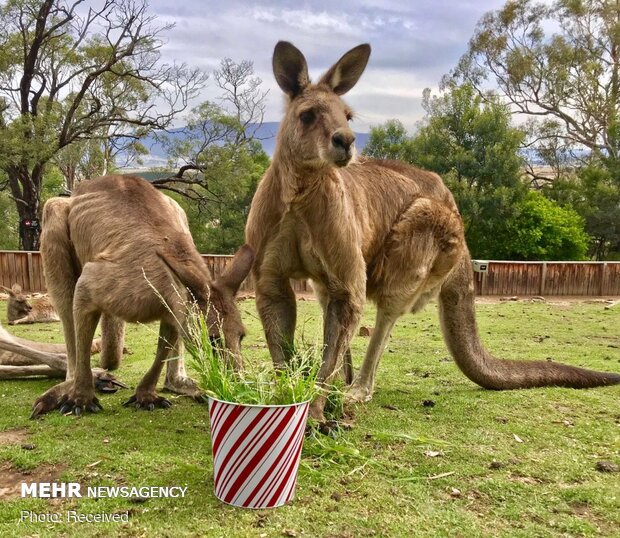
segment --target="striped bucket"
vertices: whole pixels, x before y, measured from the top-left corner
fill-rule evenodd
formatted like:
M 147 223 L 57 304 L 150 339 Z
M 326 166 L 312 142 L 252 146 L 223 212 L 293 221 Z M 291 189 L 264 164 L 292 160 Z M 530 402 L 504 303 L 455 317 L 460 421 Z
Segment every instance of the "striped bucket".
M 293 498 L 308 412 L 309 402 L 287 405 L 272 405 L 268 406 L 236 404 L 209 398 L 209 407 L 214 474 L 215 496 L 223 502 L 234 506 L 258 509 L 282 506 Z

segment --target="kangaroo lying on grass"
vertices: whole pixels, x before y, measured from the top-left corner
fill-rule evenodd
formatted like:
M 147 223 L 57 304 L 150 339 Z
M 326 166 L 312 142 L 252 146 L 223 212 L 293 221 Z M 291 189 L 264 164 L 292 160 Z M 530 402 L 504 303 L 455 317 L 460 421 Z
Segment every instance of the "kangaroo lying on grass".
M 49 298 L 50 297 L 43 297 L 38 300 L 32 305 L 31 305 L 19 284 L 15 284 L 10 288 L 2 287 L 9 294 L 9 298 L 7 308 L 7 316 L 9 325 L 52 322 L 56 322 L 60 320 Z
M 240 343 L 244 330 L 234 296 L 250 270 L 253 260 L 253 250 L 246 245 L 239 250 L 227 272 L 214 281 L 193 242 L 184 212 L 176 203 L 139 177 L 113 175 L 81 183 L 70 198 L 52 198 L 44 206 L 41 247 L 48 289 L 62 321 L 67 346 L 68 366 L 66 381 L 50 389 L 33 403 L 33 418 L 58 407 L 63 414 L 70 411 L 78 415 L 85 410 L 94 412 L 102 408 L 94 394 L 93 379 L 89 365 L 90 342 L 100 317 L 104 314 L 130 322 L 146 322 L 160 320 L 159 340 L 154 364 L 138 385 L 134 396 L 125 404 L 147 409 L 171 406 L 170 402 L 156 393 L 156 385 L 166 358 L 182 356 L 181 335 L 187 318 L 189 304 L 195 302 L 205 314 L 213 339 L 223 339 L 228 352 L 237 366 L 241 366 Z M 185 373 L 182 359 L 169 361 L 166 387 L 178 393 L 196 395 L 196 385 Z M 103 334 L 103 348 L 110 345 L 106 340 L 114 337 L 114 330 Z
M 362 366 L 347 394 L 354 401 L 368 401 L 372 395 L 377 365 L 396 320 L 405 313 L 418 311 L 437 294 L 444 338 L 459 368 L 473 381 L 488 389 L 512 389 L 554 385 L 579 388 L 620 383 L 619 374 L 600 373 L 546 361 L 497 360 L 482 347 L 475 322 L 473 274 L 460 215 L 453 197 L 438 175 L 401 163 L 367 159 L 353 160 L 355 135 L 348 125 L 353 113 L 340 97 L 354 86 L 365 69 L 371 47 L 362 44 L 348 52 L 313 85 L 310 80 L 304 55 L 289 42 L 277 43 L 272 61 L 276 81 L 289 98 L 271 164 L 256 191 L 246 227 L 246 240 L 256 251 L 254 270 L 257 306 L 274 363 L 278 366 L 291 358 L 296 318 L 295 296 L 288 279 L 310 278 L 324 312 L 324 353 L 319 378 L 326 383 L 331 379 L 339 362 L 344 359 L 346 377 L 351 378 L 349 345 L 367 297 L 377 304 L 376 325 Z M 323 421 L 324 399 L 319 398 L 312 404 L 311 416 Z
M 56 344 L 37 342 L 14 336 L 9 333 L 0 324 L 0 380 L 26 378 L 35 376 L 58 377 L 66 378 L 67 365 L 66 348 L 65 344 Z M 117 381 L 103 369 L 95 368 L 93 372 L 96 388 L 102 392 L 115 392 L 119 387 L 127 388 L 123 384 Z M 99 338 L 92 342 L 91 349 L 91 354 L 99 353 L 101 349 L 101 342 Z

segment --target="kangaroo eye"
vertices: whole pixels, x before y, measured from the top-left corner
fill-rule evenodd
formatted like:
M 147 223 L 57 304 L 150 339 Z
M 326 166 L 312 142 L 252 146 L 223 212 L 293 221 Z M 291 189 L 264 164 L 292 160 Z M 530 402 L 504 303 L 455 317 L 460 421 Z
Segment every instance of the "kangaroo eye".
M 309 111 L 305 111 L 300 114 L 300 119 L 303 124 L 308 125 L 309 125 L 314 122 L 314 121 L 316 117 L 315 112 L 312 110 L 307 110 Z

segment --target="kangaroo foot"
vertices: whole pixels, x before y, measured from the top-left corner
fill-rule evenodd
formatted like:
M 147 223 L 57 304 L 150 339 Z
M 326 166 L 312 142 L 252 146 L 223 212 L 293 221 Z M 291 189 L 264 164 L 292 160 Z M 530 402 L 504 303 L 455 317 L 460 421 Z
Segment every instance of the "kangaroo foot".
M 83 411 L 87 411 L 95 413 L 103 409 L 98 400 L 91 391 L 75 391 L 73 381 L 66 381 L 53 387 L 47 391 L 34 402 L 32 413 L 30 418 L 35 419 L 44 414 L 56 409 L 59 409 L 62 414 L 72 413 L 77 416 L 81 415 Z
M 361 403 L 370 401 L 372 398 L 372 388 L 357 382 L 354 382 L 348 389 L 346 392 L 346 401 L 353 403 Z
M 98 392 L 105 393 L 116 393 L 121 388 L 128 388 L 128 387 L 106 371 L 98 368 L 93 368 L 93 373 L 95 388 Z
M 165 390 L 178 394 L 189 396 L 198 401 L 204 401 L 204 394 L 198 387 L 197 383 L 192 378 L 185 376 L 180 376 L 172 379 L 166 379 L 164 386 Z
M 318 397 L 310 404 L 309 411 L 309 418 L 315 420 L 320 424 L 324 424 L 327 422 L 324 415 L 324 411 L 325 399 L 322 397 Z
M 172 403 L 167 399 L 157 395 L 155 392 L 136 392 L 130 399 L 123 404 L 124 407 L 134 407 L 136 410 L 141 409 L 149 411 L 152 411 L 157 408 L 167 409 L 171 407 Z

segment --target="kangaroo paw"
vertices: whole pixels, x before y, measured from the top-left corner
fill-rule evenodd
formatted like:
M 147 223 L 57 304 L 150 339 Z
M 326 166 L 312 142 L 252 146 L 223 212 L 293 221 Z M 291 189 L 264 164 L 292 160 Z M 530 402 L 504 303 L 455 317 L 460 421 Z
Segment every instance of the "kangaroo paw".
M 172 403 L 168 400 L 160 396 L 153 392 L 147 393 L 136 393 L 122 405 L 125 407 L 134 407 L 136 410 L 141 409 L 149 411 L 152 411 L 157 408 L 167 409 L 171 407 Z
M 318 397 L 310 404 L 309 411 L 309 418 L 314 420 L 320 424 L 324 424 L 327 422 L 324 413 L 324 407 L 325 401 L 322 397 Z
M 121 388 L 128 388 L 128 386 L 118 380 L 112 375 L 107 372 L 107 371 L 95 368 L 93 369 L 93 373 L 95 388 L 98 392 L 105 393 L 115 393 Z
M 174 393 L 189 396 L 198 401 L 204 401 L 204 394 L 198 387 L 195 381 L 189 377 L 184 376 L 182 377 L 178 377 L 171 380 L 166 379 L 164 386 L 164 389 Z
M 346 401 L 353 403 L 361 403 L 370 401 L 372 398 L 372 389 L 364 385 L 359 384 L 354 382 L 349 388 L 346 392 Z
M 30 419 L 34 419 L 55 409 L 59 409 L 62 414 L 71 413 L 79 417 L 85 411 L 96 413 L 103 408 L 94 394 L 82 393 L 79 394 L 74 391 L 73 381 L 66 381 L 53 387 L 46 392 L 34 402 Z

